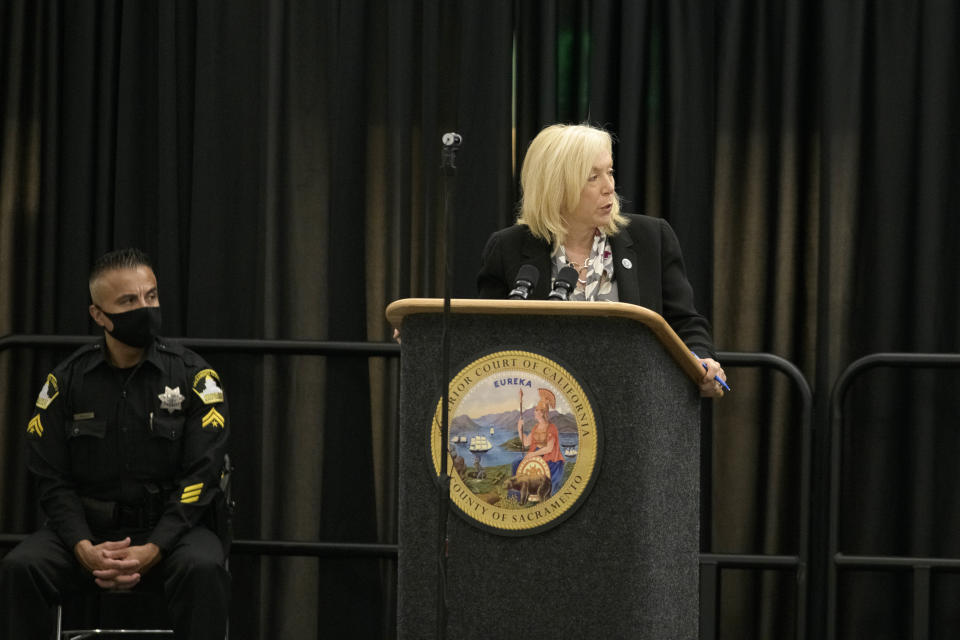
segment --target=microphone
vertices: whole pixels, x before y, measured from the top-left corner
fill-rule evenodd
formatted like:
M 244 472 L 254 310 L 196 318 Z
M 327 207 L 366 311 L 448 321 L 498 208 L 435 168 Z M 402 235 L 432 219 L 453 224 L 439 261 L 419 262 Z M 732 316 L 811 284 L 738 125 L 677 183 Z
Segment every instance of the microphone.
M 456 170 L 456 154 L 459 149 L 462 142 L 462 136 L 454 132 L 449 132 L 442 135 L 441 139 L 442 143 L 441 156 L 441 165 L 444 175 L 454 175 Z
M 455 132 L 449 132 L 442 135 L 441 141 L 444 146 L 459 146 L 462 142 L 462 136 Z
M 514 288 L 508 295 L 508 299 L 527 299 L 533 289 L 536 285 L 539 279 L 539 271 L 533 264 L 525 264 L 520 267 L 516 277 Z
M 566 301 L 570 293 L 575 287 L 579 277 L 576 269 L 568 265 L 560 270 L 554 283 L 552 292 L 548 295 L 548 300 L 555 300 Z

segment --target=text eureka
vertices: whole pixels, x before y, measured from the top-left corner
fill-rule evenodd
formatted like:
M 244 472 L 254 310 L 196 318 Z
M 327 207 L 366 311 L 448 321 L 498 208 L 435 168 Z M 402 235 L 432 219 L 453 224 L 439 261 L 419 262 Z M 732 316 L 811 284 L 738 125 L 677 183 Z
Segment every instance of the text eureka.
M 581 474 L 573 474 L 564 485 L 560 493 L 550 497 L 545 505 L 521 510 L 506 510 L 496 508 L 480 500 L 464 485 L 460 482 L 454 482 L 450 485 L 452 497 L 462 510 L 477 519 L 487 518 L 497 523 L 506 524 L 533 524 L 551 519 L 574 503 L 583 489 L 585 480 Z
M 465 374 L 451 383 L 449 391 L 449 408 L 452 410 L 463 395 L 474 383 L 488 376 L 500 373 L 513 372 L 520 369 L 534 372 L 553 383 L 565 396 L 575 415 L 579 433 L 583 437 L 591 435 L 589 422 L 584 398 L 581 398 L 577 385 L 571 384 L 560 371 L 550 365 L 526 358 L 512 357 L 504 357 L 478 364 L 472 373 Z M 493 381 L 495 388 L 513 385 L 522 388 L 531 386 L 530 381 L 518 376 L 502 376 Z

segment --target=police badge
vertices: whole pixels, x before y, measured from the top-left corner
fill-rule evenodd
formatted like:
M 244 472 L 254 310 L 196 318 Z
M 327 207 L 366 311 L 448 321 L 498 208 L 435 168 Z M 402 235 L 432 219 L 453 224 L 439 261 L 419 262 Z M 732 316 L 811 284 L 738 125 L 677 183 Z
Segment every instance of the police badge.
M 172 389 L 169 387 L 165 386 L 165 391 L 161 394 L 157 395 L 161 402 L 161 409 L 165 409 L 170 413 L 181 410 L 182 404 L 185 398 L 181 393 L 178 386 Z

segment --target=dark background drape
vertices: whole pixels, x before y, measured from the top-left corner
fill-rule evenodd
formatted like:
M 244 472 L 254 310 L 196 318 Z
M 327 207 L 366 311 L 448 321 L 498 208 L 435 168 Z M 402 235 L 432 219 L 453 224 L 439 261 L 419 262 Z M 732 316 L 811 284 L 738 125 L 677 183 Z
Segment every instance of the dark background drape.
M 960 10 L 951 2 L 521 1 L 461 0 L 206 2 L 1 0 L 0 16 L 0 333 L 88 333 L 86 272 L 94 257 L 116 246 L 138 245 L 155 257 L 167 336 L 384 340 L 390 336 L 382 308 L 394 298 L 441 295 L 448 250 L 455 296 L 469 296 L 485 237 L 514 219 L 519 164 L 528 141 L 547 123 L 590 121 L 614 131 L 618 187 L 627 210 L 665 217 L 678 232 L 699 306 L 712 320 L 720 350 L 773 352 L 797 364 L 815 389 L 814 613 L 822 609 L 827 410 L 831 386 L 848 362 L 871 351 L 960 351 L 958 198 Z M 231 398 L 239 537 L 365 542 L 395 540 L 395 363 L 376 359 L 205 355 L 220 370 Z M 855 384 L 847 411 L 841 547 L 848 552 L 959 556 L 957 376 L 949 372 L 879 372 Z M 797 397 L 781 377 L 744 369 L 729 371 L 734 392 L 713 407 L 704 550 L 756 553 L 795 553 L 799 490 Z M 233 637 L 390 637 L 396 584 L 390 562 L 234 557 Z M 34 492 L 23 463 L 23 436 L 33 397 L 63 350 L 0 353 L 0 531 L 25 533 L 39 524 Z M 726 638 L 790 638 L 795 584 L 782 575 L 733 571 L 724 574 L 721 628 Z M 909 627 L 909 575 L 854 574 L 842 582 L 840 627 L 843 638 L 901 638 Z M 934 584 L 934 631 L 948 638 L 960 628 L 957 579 L 942 577 Z M 455 179 L 445 184 L 438 170 L 440 134 L 453 129 L 464 135 Z M 448 203 L 454 241 L 447 245 L 443 202 Z

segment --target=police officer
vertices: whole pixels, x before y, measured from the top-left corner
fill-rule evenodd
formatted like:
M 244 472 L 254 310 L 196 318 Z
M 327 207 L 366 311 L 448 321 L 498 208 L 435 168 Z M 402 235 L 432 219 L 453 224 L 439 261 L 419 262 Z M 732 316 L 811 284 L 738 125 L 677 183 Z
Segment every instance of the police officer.
M 219 483 L 229 431 L 227 404 L 219 375 L 197 354 L 157 336 L 161 318 L 156 278 L 147 257 L 137 249 L 123 249 L 106 254 L 96 262 L 90 273 L 91 316 L 104 330 L 103 339 L 78 350 L 46 377 L 27 428 L 28 467 L 38 480 L 41 506 L 47 518 L 45 525 L 7 555 L 0 566 L 0 638 L 49 639 L 53 621 L 49 610 L 68 592 L 84 588 L 131 589 L 142 582 L 152 582 L 162 589 L 177 638 L 213 640 L 225 637 L 230 585 L 221 540 L 206 524 L 214 503 L 223 500 Z

